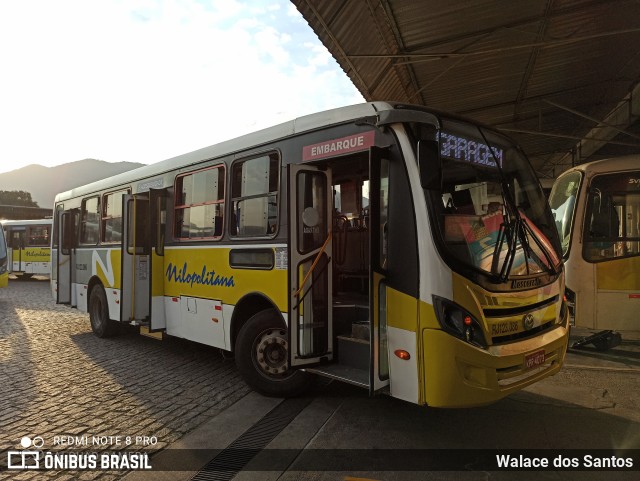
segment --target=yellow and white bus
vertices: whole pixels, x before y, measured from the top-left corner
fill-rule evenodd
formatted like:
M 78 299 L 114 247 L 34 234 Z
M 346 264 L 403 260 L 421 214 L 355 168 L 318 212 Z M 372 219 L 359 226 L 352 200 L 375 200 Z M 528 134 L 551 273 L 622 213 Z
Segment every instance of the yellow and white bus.
M 638 313 L 640 309 L 640 155 L 622 157 L 596 161 L 580 165 L 565 172 L 556 180 L 549 200 L 560 237 L 565 264 L 567 295 L 576 326 L 604 330 L 636 330 L 640 328 Z
M 5 220 L 1 222 L 7 241 L 9 261 L 8 272 L 19 277 L 28 278 L 34 275 L 49 276 L 51 271 L 51 241 L 52 219 L 39 219 L 37 220 Z
M 0 228 L 0 288 L 7 287 L 9 274 L 8 271 L 8 256 L 6 240 L 5 239 L 3 229 Z
M 564 361 L 569 331 L 559 242 L 550 211 L 532 168 L 520 150 L 504 135 L 469 121 L 416 106 L 374 102 L 314 114 L 56 195 L 52 287 L 57 301 L 88 312 L 95 335 L 111 336 L 122 323 L 140 325 L 143 332 L 177 336 L 234 352 L 238 369 L 252 388 L 269 395 L 293 395 L 305 388 L 312 374 L 323 375 L 418 404 L 434 406 L 470 406 L 490 403 L 558 371 Z

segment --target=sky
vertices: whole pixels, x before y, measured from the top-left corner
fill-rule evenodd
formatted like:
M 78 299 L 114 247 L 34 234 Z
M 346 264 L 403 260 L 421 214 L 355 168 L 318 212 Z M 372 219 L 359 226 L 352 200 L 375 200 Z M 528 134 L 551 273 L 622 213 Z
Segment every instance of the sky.
M 149 164 L 311 113 L 364 101 L 362 97 L 293 5 L 286 0 L 29 0 L 0 0 L 0 173 L 32 164 L 51 166 L 88 158 L 114 162 L 127 161 Z

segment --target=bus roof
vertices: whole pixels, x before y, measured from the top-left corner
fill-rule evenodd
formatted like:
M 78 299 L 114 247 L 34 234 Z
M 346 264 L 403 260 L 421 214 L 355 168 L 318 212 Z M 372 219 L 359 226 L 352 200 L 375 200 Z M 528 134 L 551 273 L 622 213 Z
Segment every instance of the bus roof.
M 312 114 L 216 144 L 126 172 L 60 193 L 56 195 L 55 202 L 89 194 L 113 187 L 143 180 L 208 160 L 262 145 L 297 134 L 310 131 L 324 127 L 348 122 L 359 118 L 376 115 L 383 111 L 394 110 L 394 104 L 387 102 L 370 102 L 343 107 Z M 424 111 L 424 107 L 416 107 Z
M 602 173 L 616 171 L 623 171 L 627 170 L 640 169 L 640 155 L 633 154 L 631 155 L 623 156 L 612 158 L 598 160 L 578 165 L 566 171 L 561 175 L 573 171 L 579 171 L 584 172 L 587 174 Z

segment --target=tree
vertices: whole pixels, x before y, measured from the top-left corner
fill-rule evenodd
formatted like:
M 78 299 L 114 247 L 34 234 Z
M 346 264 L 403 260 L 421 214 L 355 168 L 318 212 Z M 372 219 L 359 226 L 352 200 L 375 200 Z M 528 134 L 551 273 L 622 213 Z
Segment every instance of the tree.
M 25 191 L 6 191 L 0 190 L 0 205 L 26 206 L 27 207 L 39 207 L 37 202 L 33 201 L 30 193 Z

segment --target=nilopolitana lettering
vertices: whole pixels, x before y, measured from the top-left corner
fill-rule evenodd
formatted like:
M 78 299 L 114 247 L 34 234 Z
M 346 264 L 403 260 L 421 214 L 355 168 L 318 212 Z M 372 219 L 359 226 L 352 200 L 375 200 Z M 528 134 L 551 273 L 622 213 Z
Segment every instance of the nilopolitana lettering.
M 44 249 L 40 249 L 38 250 L 28 250 L 24 251 L 24 255 L 27 257 L 41 257 L 49 255 L 48 251 Z
M 215 269 L 210 269 L 204 264 L 201 271 L 195 270 L 190 271 L 187 262 L 184 262 L 183 266 L 179 269 L 170 262 L 166 271 L 166 277 L 169 282 L 174 282 L 182 284 L 189 284 L 192 288 L 194 284 L 201 285 L 227 287 L 235 287 L 234 276 L 227 277 L 216 274 Z

